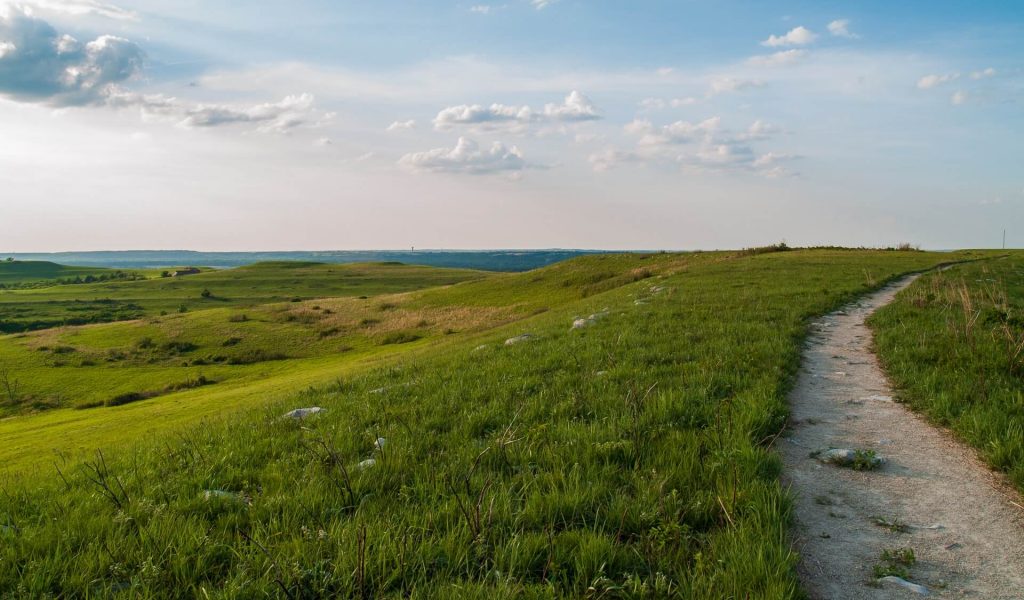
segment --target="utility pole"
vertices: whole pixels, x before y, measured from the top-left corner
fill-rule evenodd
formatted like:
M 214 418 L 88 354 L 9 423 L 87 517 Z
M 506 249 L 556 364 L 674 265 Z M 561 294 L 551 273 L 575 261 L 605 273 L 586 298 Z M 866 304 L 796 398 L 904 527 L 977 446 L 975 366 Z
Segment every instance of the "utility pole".
M 1006 231 L 1004 228 L 1003 233 L 1003 240 L 1002 247 L 1005 251 L 1006 245 Z

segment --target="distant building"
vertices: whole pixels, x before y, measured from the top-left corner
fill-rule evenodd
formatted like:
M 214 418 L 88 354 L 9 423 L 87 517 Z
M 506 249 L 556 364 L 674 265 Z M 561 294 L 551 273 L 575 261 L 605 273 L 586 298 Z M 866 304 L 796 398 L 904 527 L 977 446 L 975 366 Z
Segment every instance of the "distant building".
M 189 275 L 198 274 L 201 272 L 199 268 L 193 267 L 188 267 L 188 268 L 177 270 L 172 273 L 172 277 L 175 277 Z

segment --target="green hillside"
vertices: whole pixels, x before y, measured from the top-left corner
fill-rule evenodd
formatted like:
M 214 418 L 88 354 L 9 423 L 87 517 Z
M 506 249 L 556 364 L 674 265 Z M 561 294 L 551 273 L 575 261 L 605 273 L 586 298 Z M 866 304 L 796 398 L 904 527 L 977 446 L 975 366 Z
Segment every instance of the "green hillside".
M 0 333 L 13 333 L 61 326 L 119 321 L 219 307 L 248 306 L 299 299 L 358 296 L 400 292 L 485 277 L 485 272 L 461 269 L 444 269 L 394 263 L 368 263 L 341 265 L 314 263 L 270 262 L 227 270 L 206 270 L 199 274 L 176 277 L 161 276 L 161 272 L 150 272 L 142 280 L 120 280 L 72 285 L 50 285 L 28 289 L 0 290 Z
M 53 283 L 56 279 L 94 278 L 110 275 L 118 271 L 97 267 L 75 267 L 62 265 L 46 261 L 34 261 L 0 260 L 0 285 L 4 288 L 39 284 L 44 283 Z
M 235 345 L 266 343 L 266 349 L 297 356 L 250 365 L 199 365 L 216 383 L 121 405 L 78 410 L 61 408 L 0 420 L 0 456 L 10 478 L 0 510 L 0 589 L 19 596 L 208 597 L 581 598 L 799 598 L 786 531 L 789 503 L 778 482 L 779 461 L 771 449 L 786 419 L 785 400 L 809 321 L 900 274 L 977 254 L 819 250 L 813 251 L 592 256 L 517 275 L 504 275 L 398 295 L 219 308 L 128 323 L 4 337 L 2 348 L 38 373 L 80 369 L 69 383 L 95 369 L 114 381 L 135 373 L 193 369 L 164 354 L 167 341 L 191 343 L 187 361 L 206 357 L 228 335 L 243 338 Z M 51 368 L 27 358 L 43 344 L 73 346 L 63 357 L 134 347 L 118 367 L 82 364 Z M 301 422 L 281 417 L 288 410 L 316 406 L 326 410 Z M 233 379 L 213 368 L 260 369 Z M 251 340 L 235 333 L 234 326 L 256 328 Z

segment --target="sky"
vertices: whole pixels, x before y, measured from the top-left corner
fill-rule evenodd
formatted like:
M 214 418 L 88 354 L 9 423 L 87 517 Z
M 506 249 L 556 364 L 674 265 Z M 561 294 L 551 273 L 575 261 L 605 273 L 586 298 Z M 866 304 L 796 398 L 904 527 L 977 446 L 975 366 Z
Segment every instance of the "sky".
M 0 252 L 25 252 L 144 249 L 277 250 L 479 248 L 717 249 L 769 244 L 887 246 L 906 242 L 934 249 L 1001 246 L 1024 247 L 1024 2 L 636 0 L 311 1 L 0 0 Z

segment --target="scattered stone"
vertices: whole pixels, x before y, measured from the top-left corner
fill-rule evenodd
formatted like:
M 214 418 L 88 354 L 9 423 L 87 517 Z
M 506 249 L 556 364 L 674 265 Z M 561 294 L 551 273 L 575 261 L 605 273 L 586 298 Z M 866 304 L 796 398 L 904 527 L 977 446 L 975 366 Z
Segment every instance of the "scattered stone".
M 813 453 L 813 457 L 823 463 L 832 465 L 853 468 L 859 470 L 870 470 L 875 469 L 883 465 L 885 461 L 882 457 L 878 456 L 872 451 L 868 451 L 840 448 L 834 448 Z
M 303 419 L 309 416 L 316 415 L 326 410 L 320 407 L 309 407 L 307 408 L 299 408 L 285 413 L 282 418 L 289 418 L 297 420 Z
M 386 444 L 386 438 L 382 437 L 378 437 L 375 442 L 374 446 L 376 450 L 382 450 L 383 448 Z
M 591 325 L 595 323 L 595 321 L 589 318 L 579 318 L 574 320 L 572 325 L 572 329 L 578 329 L 586 327 Z
M 913 583 L 897 576 L 890 575 L 877 580 L 881 583 L 890 583 L 899 586 L 916 593 L 925 596 L 931 595 L 928 588 L 922 585 Z
M 479 352 L 488 348 L 489 348 L 489 344 L 483 344 L 474 348 L 472 352 Z
M 370 394 L 380 394 L 386 391 L 388 387 L 379 387 L 381 388 L 376 388 L 369 391 Z
M 946 546 L 945 547 L 946 550 L 951 551 L 956 550 L 962 548 L 962 544 L 954 542 Z
M 528 333 L 524 334 L 507 339 L 504 343 L 507 346 L 509 346 L 523 342 L 529 341 L 535 339 L 535 335 Z
M 891 396 L 885 395 L 875 394 L 861 398 L 861 400 L 872 401 L 888 402 L 892 402 L 893 398 Z
M 357 468 L 363 470 L 374 467 L 377 461 L 373 458 L 368 458 L 358 463 Z
M 595 372 L 595 376 L 598 377 L 602 377 L 606 375 L 607 375 L 608 372 L 604 370 L 599 371 Z
M 638 306 L 647 305 L 648 303 L 647 301 L 640 299 L 634 300 L 634 304 Z

